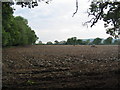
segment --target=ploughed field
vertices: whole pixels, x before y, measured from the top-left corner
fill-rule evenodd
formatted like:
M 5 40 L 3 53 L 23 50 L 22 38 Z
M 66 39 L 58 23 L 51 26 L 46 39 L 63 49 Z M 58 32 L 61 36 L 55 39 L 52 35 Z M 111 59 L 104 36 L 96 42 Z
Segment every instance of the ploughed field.
M 83 46 L 85 45 L 75 45 L 77 46 L 69 45 L 34 45 L 32 46 L 18 47 L 4 48 L 2 51 L 3 72 L 2 79 L 3 84 L 3 88 L 24 88 L 28 89 L 47 88 L 120 88 L 120 65 L 119 67 L 120 61 L 120 57 L 119 47 L 116 45 L 103 45 L 105 46 L 100 45 L 95 47 L 91 47 L 90 45 Z

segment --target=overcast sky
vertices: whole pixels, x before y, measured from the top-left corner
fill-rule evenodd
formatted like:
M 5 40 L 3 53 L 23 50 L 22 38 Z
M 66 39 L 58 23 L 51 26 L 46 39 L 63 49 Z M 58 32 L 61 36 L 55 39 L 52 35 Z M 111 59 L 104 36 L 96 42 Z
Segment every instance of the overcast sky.
M 87 28 L 87 26 L 84 26 L 81 24 L 91 19 L 89 18 L 88 17 L 86 12 L 89 7 L 90 3 L 89 0 L 79 0 L 79 8 L 77 13 L 73 18 L 72 16 L 75 11 L 76 7 L 75 4 L 76 4 L 75 0 L 53 0 L 50 4 L 46 4 L 42 2 L 38 4 L 40 5 L 32 9 L 26 8 L 21 8 L 21 6 L 14 6 L 15 9 L 14 16 L 21 16 L 27 19 L 28 21 L 29 26 L 33 29 L 41 41 L 45 43 L 49 41 L 55 42 L 53 41 L 58 40 L 58 41 L 67 40 L 67 38 L 76 37 L 80 39 L 97 38 L 95 37 L 106 38 L 110 36 L 107 33 L 106 35 L 106 29 L 105 31 L 104 25 L 102 21 L 99 21 L 95 26 L 91 28 Z

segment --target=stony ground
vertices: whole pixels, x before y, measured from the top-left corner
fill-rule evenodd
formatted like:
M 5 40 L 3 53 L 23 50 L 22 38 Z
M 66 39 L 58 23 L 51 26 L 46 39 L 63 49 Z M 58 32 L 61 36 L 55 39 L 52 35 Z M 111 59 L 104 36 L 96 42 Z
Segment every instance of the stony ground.
M 4 48 L 2 52 L 3 72 L 3 88 L 8 88 L 6 89 L 13 88 L 24 88 L 30 90 L 30 89 L 47 88 L 120 88 L 120 65 L 119 67 L 120 61 L 120 57 L 119 48 L 116 44 L 116 46 L 110 45 L 101 46 L 97 46 L 97 48 L 89 46 L 84 46 L 76 45 L 78 46 L 58 45 L 51 45 L 53 46 L 47 45 L 36 45 L 32 46 L 18 47 Z

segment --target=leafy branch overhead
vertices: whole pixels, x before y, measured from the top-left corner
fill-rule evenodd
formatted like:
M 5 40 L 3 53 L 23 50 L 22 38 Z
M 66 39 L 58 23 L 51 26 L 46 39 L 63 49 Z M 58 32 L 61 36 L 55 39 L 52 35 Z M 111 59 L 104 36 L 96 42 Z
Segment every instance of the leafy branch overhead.
M 111 2 L 107 1 L 109 2 L 91 2 L 91 4 L 88 12 L 88 16 L 92 16 L 92 19 L 89 21 L 85 23 L 92 23 L 91 26 L 92 28 L 98 21 L 99 20 L 103 20 L 104 22 L 104 27 L 108 29 L 106 29 L 107 31 L 107 33 L 115 37 L 116 39 L 120 33 L 119 29 L 120 31 L 120 2 Z
M 24 2 L 18 2 L 15 4 L 20 5 L 21 5 L 22 9 L 23 7 L 34 8 L 36 6 L 38 6 L 38 2 L 45 2 L 47 4 L 51 3 L 49 2 L 53 0 L 30 0 L 29 2 L 24 0 Z
M 88 10 L 88 17 L 91 16 L 92 16 L 91 20 L 86 22 L 85 23 L 85 24 L 90 23 L 91 23 L 91 27 L 93 27 L 98 21 L 99 20 L 103 20 L 104 22 L 104 27 L 107 28 L 106 31 L 106 33 L 111 35 L 112 36 L 116 38 L 118 38 L 118 36 L 120 33 L 120 2 L 114 2 L 113 0 L 113 2 L 109 0 L 104 2 L 105 1 L 100 0 L 102 1 L 96 1 L 98 0 L 94 1 L 94 0 L 91 2 L 90 8 Z M 78 9 L 78 0 L 76 0 L 76 10 L 73 14 L 73 16 L 77 13 Z M 112 28 L 109 28 L 110 27 Z

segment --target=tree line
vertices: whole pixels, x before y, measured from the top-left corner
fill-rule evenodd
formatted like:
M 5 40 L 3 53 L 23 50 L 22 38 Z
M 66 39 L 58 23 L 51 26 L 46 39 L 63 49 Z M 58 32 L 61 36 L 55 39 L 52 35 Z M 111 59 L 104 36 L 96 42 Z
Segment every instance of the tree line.
M 82 40 L 84 39 L 77 39 L 77 37 L 71 37 L 73 38 L 68 38 L 67 41 L 60 41 L 56 40 L 53 42 L 50 41 L 45 44 L 47 45 L 118 45 L 119 44 L 119 40 L 118 39 L 114 39 L 111 37 L 107 37 L 109 38 L 103 39 L 98 37 L 94 39 L 90 40 L 92 39 Z M 43 45 L 44 43 L 41 42 L 43 41 L 39 41 L 38 45 Z
M 29 45 L 35 43 L 38 38 L 35 33 L 34 30 L 33 30 L 29 27 L 27 19 L 24 18 L 20 16 L 14 17 L 16 16 L 13 16 L 14 9 L 12 7 L 11 8 L 9 3 L 8 3 L 2 3 L 2 45 L 3 47 L 10 46 L 26 45 Z

